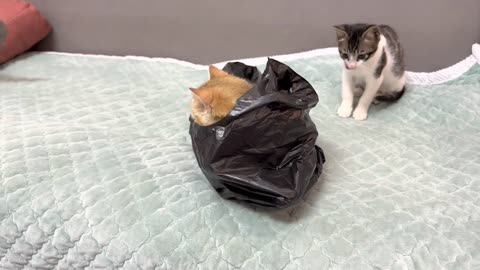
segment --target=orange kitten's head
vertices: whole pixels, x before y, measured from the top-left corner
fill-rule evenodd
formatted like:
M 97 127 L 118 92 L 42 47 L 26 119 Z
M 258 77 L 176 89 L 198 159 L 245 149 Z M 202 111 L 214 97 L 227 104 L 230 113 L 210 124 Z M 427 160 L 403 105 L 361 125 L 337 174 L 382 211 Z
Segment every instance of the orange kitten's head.
M 191 106 L 193 119 L 198 125 L 207 126 L 215 123 L 221 120 L 228 115 L 235 105 L 237 100 L 245 93 L 254 86 L 245 80 L 229 74 L 213 66 L 209 66 L 210 79 L 208 81 L 198 88 L 190 88 L 193 96 Z

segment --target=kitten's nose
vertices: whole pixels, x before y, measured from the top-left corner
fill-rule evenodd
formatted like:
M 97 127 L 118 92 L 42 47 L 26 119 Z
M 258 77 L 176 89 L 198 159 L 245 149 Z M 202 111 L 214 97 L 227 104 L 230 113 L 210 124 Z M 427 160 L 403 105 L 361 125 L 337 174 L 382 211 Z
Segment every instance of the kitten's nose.
M 355 62 L 345 62 L 345 67 L 350 70 L 353 69 L 355 69 L 357 67 L 357 63 Z

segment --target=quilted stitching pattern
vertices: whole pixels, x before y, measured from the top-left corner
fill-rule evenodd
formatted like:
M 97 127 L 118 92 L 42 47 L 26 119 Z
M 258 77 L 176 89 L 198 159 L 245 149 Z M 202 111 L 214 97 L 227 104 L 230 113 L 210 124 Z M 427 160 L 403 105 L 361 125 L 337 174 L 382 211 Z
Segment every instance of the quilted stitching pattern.
M 321 101 L 311 114 L 320 132 L 319 142 L 328 157 L 322 183 L 316 186 L 304 203 L 295 209 L 271 213 L 256 211 L 219 198 L 202 175 L 193 156 L 188 135 L 188 87 L 197 85 L 206 79 L 206 72 L 176 65 L 135 60 L 105 59 L 35 54 L 16 61 L 1 71 L 14 76 L 29 77 L 29 80 L 2 82 L 0 90 L 0 269 L 285 269 L 480 269 L 480 138 L 480 115 L 477 110 L 480 99 L 480 70 L 478 66 L 457 81 L 442 85 L 411 88 L 399 103 L 388 107 L 376 106 L 367 122 L 340 119 L 335 114 L 339 93 L 340 65 L 336 57 L 325 57 L 287 62 L 315 86 Z

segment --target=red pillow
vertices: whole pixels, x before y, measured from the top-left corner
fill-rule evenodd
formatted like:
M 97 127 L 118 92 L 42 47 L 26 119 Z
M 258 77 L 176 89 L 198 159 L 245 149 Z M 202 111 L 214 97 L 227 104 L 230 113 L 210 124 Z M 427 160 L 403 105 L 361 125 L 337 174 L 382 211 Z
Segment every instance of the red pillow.
M 52 30 L 50 25 L 33 5 L 27 2 L 19 0 L 0 0 L 0 20 L 3 21 L 6 26 L 7 35 L 5 41 L 0 46 L 0 64 L 4 63 L 18 55 L 26 51 L 48 35 Z

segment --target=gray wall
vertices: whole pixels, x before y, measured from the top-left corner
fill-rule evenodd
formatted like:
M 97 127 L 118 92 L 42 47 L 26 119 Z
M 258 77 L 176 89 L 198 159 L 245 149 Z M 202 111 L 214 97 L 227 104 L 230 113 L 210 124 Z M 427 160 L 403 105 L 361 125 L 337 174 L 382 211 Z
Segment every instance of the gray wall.
M 408 69 L 418 71 L 430 71 L 448 66 L 471 54 L 471 44 L 480 41 L 480 0 L 397 0 L 393 1 L 377 0 L 305 0 L 296 2 L 291 0 L 204 0 L 200 1 L 188 0 L 139 0 L 29 0 L 41 10 L 54 27 L 54 33 L 39 45 L 38 49 L 70 52 L 121 55 L 138 55 L 177 58 L 203 64 L 239 58 L 289 53 L 335 45 L 335 37 L 331 25 L 346 22 L 369 22 L 390 24 L 397 29 L 406 49 Z

